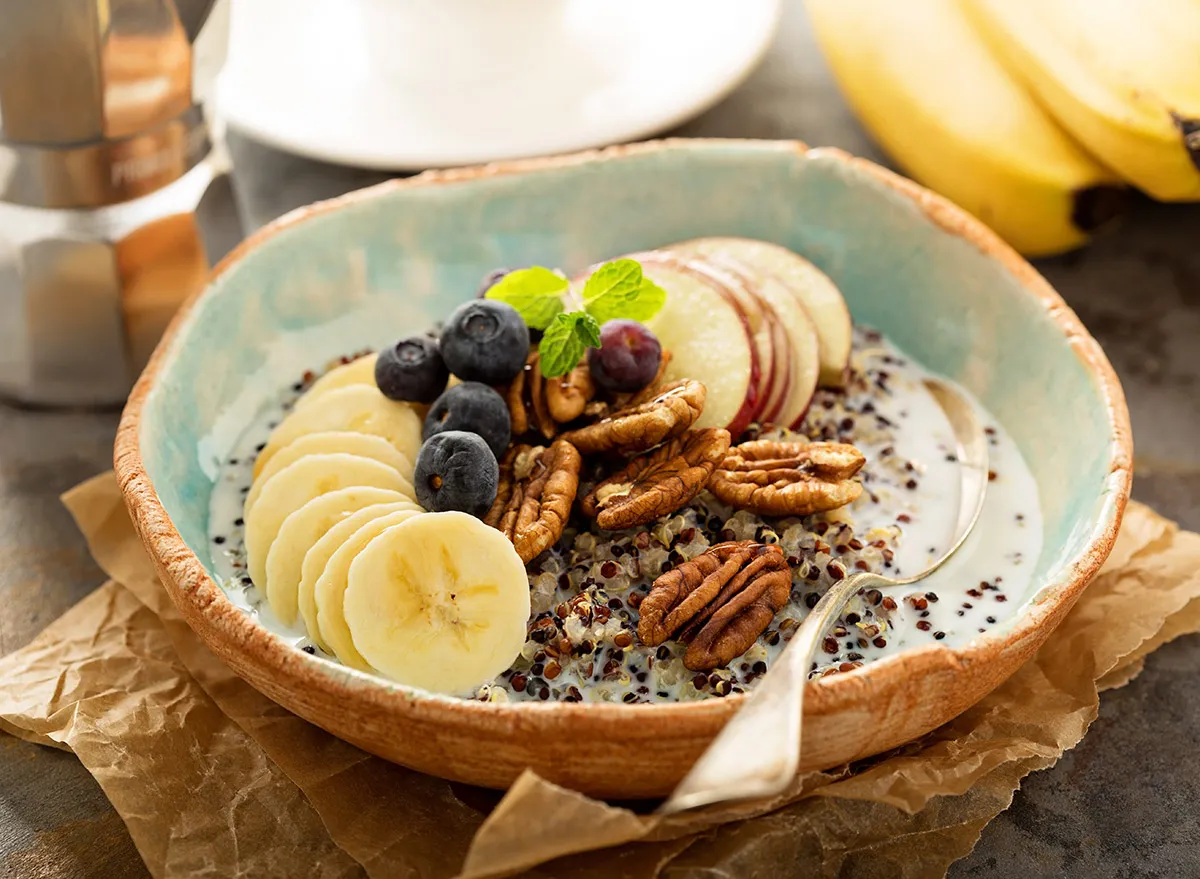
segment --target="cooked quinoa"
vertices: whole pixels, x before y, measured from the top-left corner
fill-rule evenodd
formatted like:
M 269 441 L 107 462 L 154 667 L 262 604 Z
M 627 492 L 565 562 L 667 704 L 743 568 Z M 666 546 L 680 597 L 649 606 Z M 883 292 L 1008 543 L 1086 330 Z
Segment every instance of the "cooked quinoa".
M 766 671 L 808 612 L 832 583 L 857 570 L 897 574 L 892 561 L 903 532 L 904 496 L 914 488 L 920 466 L 897 455 L 890 445 L 897 425 L 875 410 L 891 393 L 889 367 L 903 365 L 871 331 L 858 332 L 851 374 L 844 391 L 819 391 L 799 432 L 777 429 L 762 432 L 759 438 L 839 441 L 880 450 L 869 457 L 860 477 L 866 490 L 850 508 L 802 518 L 772 518 L 730 509 L 706 491 L 691 505 L 652 526 L 619 532 L 601 532 L 590 519 L 576 515 L 558 544 L 528 565 L 533 611 L 528 642 L 512 668 L 474 694 L 480 700 L 538 700 L 643 702 L 700 699 L 742 692 Z M 638 607 L 658 575 L 698 555 L 716 543 L 743 539 L 781 545 L 792 571 L 792 597 L 750 649 L 727 667 L 707 672 L 693 672 L 683 665 L 684 644 L 674 639 L 654 649 L 641 644 L 637 636 Z M 820 649 L 811 674 L 831 674 L 859 667 L 886 647 L 889 619 L 902 598 L 872 590 L 852 601 Z M 897 507 L 892 524 L 857 534 L 852 524 L 858 511 L 870 507 Z M 594 472 L 592 482 L 580 485 L 581 495 L 601 476 Z
M 534 700 L 652 702 L 702 699 L 742 692 L 769 668 L 806 615 L 832 583 L 857 570 L 902 575 L 897 554 L 910 523 L 932 496 L 920 490 L 926 464 L 899 455 L 896 441 L 905 428 L 910 436 L 917 424 L 907 424 L 901 386 L 914 380 L 903 358 L 874 331 L 857 328 L 846 388 L 817 392 L 800 431 L 752 429 L 748 438 L 842 441 L 859 447 L 868 459 L 859 476 L 865 490 L 856 502 L 837 511 L 800 518 L 771 518 L 729 508 L 705 491 L 689 506 L 652 525 L 623 532 L 600 532 L 593 521 L 576 513 L 556 546 L 527 565 L 533 611 L 522 656 L 501 676 L 468 696 L 485 701 Z M 791 598 L 753 645 L 726 668 L 696 673 L 683 665 L 684 644 L 674 639 L 651 649 L 637 639 L 638 607 L 658 575 L 724 541 L 747 540 L 781 545 L 792 572 Z M 982 632 L 997 621 L 1007 596 L 999 575 L 943 599 L 913 586 L 893 594 L 872 589 L 854 598 L 820 645 L 811 675 L 847 672 L 898 648 L 940 641 L 948 635 L 932 621 L 966 618 Z M 266 604 L 246 574 L 241 518 L 211 532 L 222 566 L 234 573 L 226 588 L 240 591 L 243 606 L 261 615 Z M 254 444 L 316 379 L 307 373 L 244 440 L 240 453 L 224 462 L 222 478 L 244 497 L 254 459 Z M 589 463 L 579 487 L 581 496 L 607 473 Z M 325 656 L 306 636 L 294 640 L 304 651 Z M 998 434 L 989 428 L 994 447 Z

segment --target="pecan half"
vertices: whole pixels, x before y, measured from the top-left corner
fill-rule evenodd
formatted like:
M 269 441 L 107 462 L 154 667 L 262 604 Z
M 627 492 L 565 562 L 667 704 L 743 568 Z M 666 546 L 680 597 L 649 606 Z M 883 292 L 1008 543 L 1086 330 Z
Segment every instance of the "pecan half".
M 805 515 L 835 509 L 853 501 L 862 493 L 862 486 L 852 478 L 864 466 L 865 458 L 854 446 L 837 443 L 792 443 L 753 440 L 734 447 L 710 480 L 708 488 L 721 501 L 731 506 L 764 515 L 781 516 Z
M 567 442 L 558 439 L 548 449 L 521 444 L 512 446 L 502 460 L 497 497 L 485 520 L 487 524 L 503 532 L 512 542 L 522 560 L 527 563 L 554 544 L 561 537 L 576 496 L 582 459 L 576 449 Z
M 514 437 L 522 436 L 530 430 L 529 411 L 525 403 L 526 387 L 529 382 L 531 372 L 536 369 L 538 355 L 535 351 L 530 354 L 523 370 L 516 375 L 503 394 L 508 405 L 510 416 L 512 433 Z
M 650 449 L 690 428 L 702 412 L 706 396 L 705 386 L 696 380 L 684 379 L 659 389 L 659 393 L 647 402 L 618 410 L 601 420 L 563 435 L 584 455 L 608 451 L 632 453 Z
M 600 528 L 607 530 L 621 530 L 648 523 L 683 508 L 704 488 L 716 467 L 725 459 L 730 443 L 730 434 L 724 429 L 709 428 L 688 431 L 646 454 L 631 460 L 624 469 L 598 484 L 582 501 L 581 508 L 585 515 L 595 518 Z
M 545 387 L 546 379 L 541 373 L 539 361 L 536 355 L 532 367 L 528 371 L 527 380 L 528 398 L 532 408 L 533 420 L 536 427 L 547 440 L 551 439 L 558 433 L 557 426 L 550 414 L 545 395 Z
M 585 360 L 564 376 L 547 380 L 539 369 L 539 353 L 535 350 L 530 353 L 523 371 L 516 376 L 504 393 L 509 408 L 514 436 L 521 436 L 533 430 L 549 440 L 557 434 L 559 425 L 570 422 L 583 415 L 588 403 L 594 398 L 596 391 Z
M 569 423 L 584 414 L 587 404 L 595 397 L 596 389 L 590 375 L 590 371 L 586 361 L 582 362 L 564 376 L 545 380 L 545 396 L 550 416 L 559 424 Z
M 677 633 L 688 645 L 683 664 L 691 670 L 709 670 L 726 664 L 749 649 L 790 597 L 791 573 L 780 546 L 744 541 L 718 544 L 699 556 L 668 571 L 655 580 L 651 590 L 639 606 L 638 637 L 646 646 L 657 646 Z

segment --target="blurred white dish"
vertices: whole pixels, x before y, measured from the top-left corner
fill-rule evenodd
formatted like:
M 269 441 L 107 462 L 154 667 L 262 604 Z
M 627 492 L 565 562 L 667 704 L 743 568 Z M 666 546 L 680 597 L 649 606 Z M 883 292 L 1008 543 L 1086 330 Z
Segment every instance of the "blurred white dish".
M 382 169 L 442 167 L 558 152 L 642 138 L 681 123 L 720 101 L 752 71 L 773 39 L 782 0 L 330 0 L 234 0 L 229 55 L 218 85 L 217 110 L 230 124 L 271 145 L 323 160 Z

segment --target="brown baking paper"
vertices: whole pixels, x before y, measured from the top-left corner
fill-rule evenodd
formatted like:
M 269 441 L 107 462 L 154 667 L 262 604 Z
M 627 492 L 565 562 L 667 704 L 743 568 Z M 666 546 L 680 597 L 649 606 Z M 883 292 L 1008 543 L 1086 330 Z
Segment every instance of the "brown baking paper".
M 1172 638 L 1200 628 L 1200 539 L 1133 503 L 1109 562 L 1060 628 L 1034 659 L 979 705 L 919 742 L 861 764 L 800 778 L 786 796 L 768 804 L 719 807 L 663 821 L 566 791 L 527 772 L 505 795 L 437 780 L 376 759 L 284 711 L 230 673 L 188 629 L 157 580 L 128 519 L 111 474 L 80 486 L 65 498 L 101 565 L 113 579 L 22 650 L 0 660 L 0 727 L 27 739 L 74 750 L 106 791 L 154 875 L 498 876 L 529 870 L 532 875 L 594 877 L 680 875 L 733 876 L 798 872 L 816 876 L 938 876 L 973 847 L 984 824 L 1009 805 L 1023 775 L 1052 764 L 1080 740 L 1098 711 L 1098 690 L 1125 683 L 1137 674 L 1146 655 Z
M 361 868 L 328 838 L 316 813 L 264 751 L 236 727 L 204 692 L 177 657 L 158 617 L 120 586 L 110 581 L 79 603 L 22 650 L 0 660 L 0 728 L 32 741 L 72 750 L 95 777 L 126 824 L 151 873 L 157 876 L 271 876 L 282 848 L 306 863 L 312 876 L 349 877 L 361 875 Z

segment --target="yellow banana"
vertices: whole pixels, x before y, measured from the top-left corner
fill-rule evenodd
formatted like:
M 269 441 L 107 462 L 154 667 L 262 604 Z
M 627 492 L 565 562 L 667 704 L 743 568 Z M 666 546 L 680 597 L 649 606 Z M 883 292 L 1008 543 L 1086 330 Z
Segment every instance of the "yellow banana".
M 1088 233 L 1114 215 L 1125 202 L 1116 177 L 1086 153 L 1006 71 L 967 18 L 958 0 L 807 0 L 817 38 L 845 96 L 863 124 L 905 172 L 980 218 L 1022 253 L 1033 257 L 1063 252 L 1085 243 Z
M 1200 201 L 1200 3 L 1195 0 L 965 0 L 968 11 L 1003 62 L 1074 137 L 1102 162 L 1156 199 L 1172 201 Z

